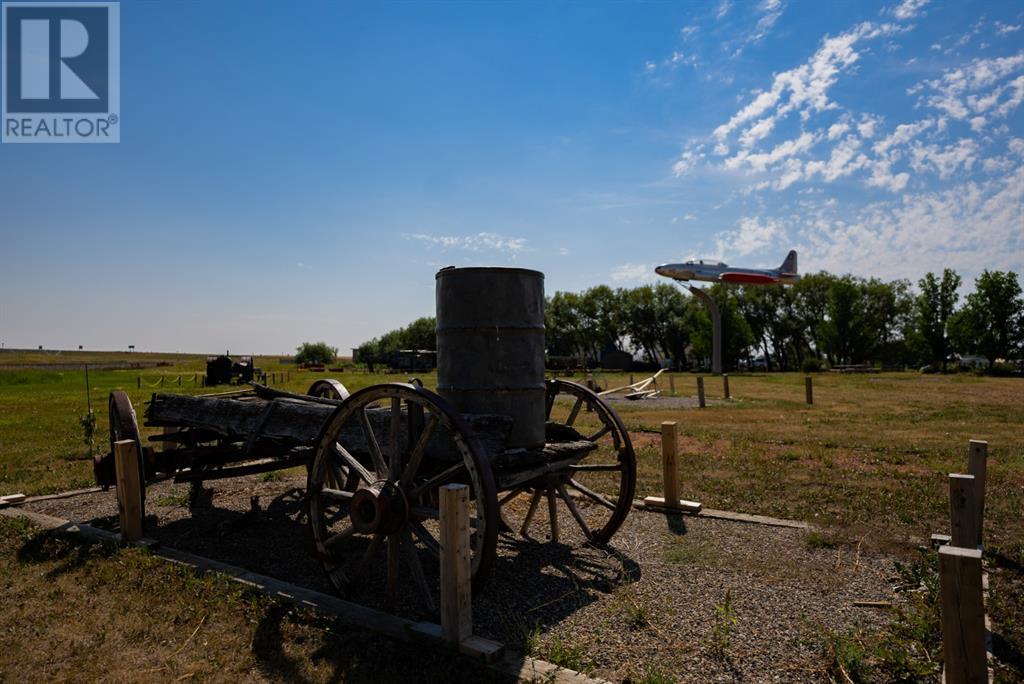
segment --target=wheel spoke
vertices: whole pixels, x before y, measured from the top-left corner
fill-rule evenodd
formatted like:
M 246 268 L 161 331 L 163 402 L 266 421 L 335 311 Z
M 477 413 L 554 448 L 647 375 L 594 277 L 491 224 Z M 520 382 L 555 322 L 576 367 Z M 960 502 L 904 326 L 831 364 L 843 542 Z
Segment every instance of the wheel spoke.
M 375 470 L 379 476 L 377 479 L 382 479 L 387 476 L 388 470 L 384 457 L 373 430 L 366 412 L 365 407 L 360 407 L 358 413 L 359 422 L 369 447 Z
M 350 502 L 353 496 L 353 492 L 331 488 L 324 487 L 320 493 L 322 497 L 338 502 Z
M 433 612 L 435 608 L 432 592 L 428 584 L 417 552 L 413 541 L 408 531 L 403 534 L 402 547 L 406 557 L 406 561 L 415 582 L 419 587 L 423 595 L 426 606 L 428 611 Z
M 427 444 L 431 438 L 439 422 L 437 415 L 432 415 L 429 421 L 426 425 L 415 446 L 408 463 L 401 477 L 400 486 L 404 488 L 410 484 L 418 470 L 426 449 Z
M 582 493 L 596 502 L 614 511 L 616 510 L 616 506 L 603 496 L 596 492 L 579 483 L 574 479 L 570 479 L 569 484 Z
M 588 437 L 588 441 L 595 442 L 606 434 L 610 432 L 613 428 L 609 425 L 604 425 L 599 431 Z
M 402 401 L 400 397 L 394 397 L 391 401 L 389 440 L 389 459 L 388 478 L 392 480 L 398 479 L 399 475 L 401 456 L 399 449 L 399 434 L 401 422 L 401 409 Z
M 397 595 L 399 566 L 401 547 L 401 538 L 398 533 L 394 533 L 387 536 L 387 573 L 386 588 L 387 600 L 393 604 Z
M 336 546 L 345 540 L 353 536 L 355 530 L 354 527 L 349 527 L 330 537 L 322 543 L 323 549 L 326 553 L 331 553 L 331 547 Z
M 444 484 L 450 480 L 461 471 L 467 470 L 464 462 L 460 462 L 441 472 L 413 489 L 409 495 L 409 499 L 416 499 L 425 492 L 429 492 Z
M 548 503 L 549 520 L 551 531 L 551 541 L 557 543 L 559 540 L 559 533 L 557 509 L 554 488 L 550 487 L 546 491 L 546 495 Z
M 355 457 L 350 454 L 346 449 L 335 441 L 335 451 L 340 458 L 344 461 L 346 465 L 356 473 L 368 484 L 373 484 L 376 480 L 358 461 Z
M 415 535 L 434 556 L 440 557 L 440 546 L 439 541 L 419 522 L 413 520 L 410 524 L 410 528 Z
M 558 485 L 558 492 L 568 508 L 570 512 L 577 522 L 588 541 L 592 540 L 593 536 L 591 531 L 579 510 L 576 504 L 568 494 L 563 484 Z
M 613 464 L 573 464 L 568 466 L 570 471 L 581 472 L 594 472 L 617 471 L 621 471 L 622 467 L 622 463 L 617 463 Z
M 529 508 L 520 530 L 520 534 L 525 537 L 528 536 L 528 529 L 532 521 L 532 519 L 540 502 L 540 500 L 543 494 L 542 490 L 538 488 L 534 492 Z
M 574 423 L 585 400 L 584 396 L 579 396 L 576 401 L 565 424 L 571 427 Z
M 521 486 L 514 489 L 510 492 L 500 499 L 498 503 L 499 507 L 504 506 L 508 502 L 515 498 L 520 494 L 524 492 L 526 488 L 525 486 Z

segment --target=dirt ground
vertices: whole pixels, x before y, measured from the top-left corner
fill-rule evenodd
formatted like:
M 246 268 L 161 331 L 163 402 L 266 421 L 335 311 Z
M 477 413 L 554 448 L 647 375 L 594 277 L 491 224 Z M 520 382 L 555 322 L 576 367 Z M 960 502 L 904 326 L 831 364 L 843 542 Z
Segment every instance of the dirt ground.
M 563 506 L 560 543 L 548 541 L 546 515 L 539 514 L 533 528 L 534 540 L 503 533 L 499 538 L 498 559 L 490 581 L 474 602 L 474 632 L 568 667 L 614 681 L 669 681 L 824 681 L 827 633 L 858 627 L 874 629 L 890 619 L 885 608 L 855 606 L 854 601 L 898 602 L 893 558 L 852 545 L 835 545 L 816 532 L 701 518 L 670 516 L 634 510 L 607 548 L 588 547 Z M 268 575 L 330 593 L 334 591 L 312 552 L 312 538 L 302 514 L 303 477 L 269 480 L 252 477 L 210 482 L 206 494 L 192 510 L 188 505 L 188 486 L 160 482 L 147 490 L 147 534 L 170 546 L 241 566 Z M 108 527 L 116 525 L 116 502 L 113 491 L 29 504 L 31 510 Z M 421 610 L 401 603 L 397 611 L 415 618 L 430 617 Z

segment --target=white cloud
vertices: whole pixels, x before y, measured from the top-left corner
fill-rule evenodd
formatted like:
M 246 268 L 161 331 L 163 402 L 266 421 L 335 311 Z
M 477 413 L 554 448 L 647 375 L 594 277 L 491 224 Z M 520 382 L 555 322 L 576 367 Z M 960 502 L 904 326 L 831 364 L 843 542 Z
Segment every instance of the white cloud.
M 892 9 L 892 13 L 895 18 L 903 21 L 912 18 L 917 15 L 922 8 L 927 5 L 929 0 L 904 0 L 900 4 Z
M 780 222 L 773 219 L 762 219 L 758 217 L 743 217 L 737 229 L 720 233 L 716 237 L 716 248 L 720 254 L 735 254 L 739 256 L 744 256 L 762 248 L 776 241 L 785 241 L 785 233 Z
M 806 151 L 816 142 L 816 137 L 809 132 L 805 132 L 798 137 L 781 143 L 766 153 L 749 153 L 745 151 L 741 151 L 725 161 L 725 167 L 729 169 L 738 169 L 745 165 L 749 166 L 752 170 L 761 172 L 783 160 Z
M 844 122 L 837 122 L 829 127 L 827 134 L 827 140 L 832 141 L 838 139 L 850 129 L 849 123 Z
M 933 91 L 921 103 L 943 111 L 955 119 L 967 119 L 972 112 L 980 113 L 993 108 L 996 116 L 1004 117 L 1019 105 L 1024 97 L 1024 77 L 996 86 L 998 81 L 1024 69 L 1024 51 L 1012 56 L 992 58 L 976 58 L 963 67 L 946 70 L 940 78 L 926 81 L 911 90 L 913 94 L 925 87 Z M 1009 93 L 1008 99 L 996 107 L 1003 95 Z M 986 92 L 979 92 L 992 86 L 996 87 Z
M 650 264 L 640 264 L 628 263 L 615 267 L 611 272 L 610 277 L 613 282 L 624 284 L 646 284 L 656 282 L 659 278 L 654 271 L 655 266 Z
M 695 150 L 691 149 L 683 152 L 679 159 L 675 163 L 672 170 L 674 175 L 677 177 L 683 176 L 699 162 L 705 155 Z
M 966 279 L 978 275 L 983 269 L 1020 270 L 1024 264 L 1024 168 L 1019 166 L 1013 174 L 981 183 L 965 182 L 939 192 L 906 194 L 896 201 L 868 206 L 846 221 L 824 213 L 804 225 L 797 233 L 807 244 L 800 259 L 811 269 L 821 268 L 840 273 L 856 269 L 858 273 L 888 278 L 903 277 L 918 278 L 926 272 L 949 267 L 958 270 Z
M 914 138 L 927 129 L 934 125 L 934 121 L 930 119 L 924 119 L 919 121 L 907 124 L 901 124 L 897 126 L 893 133 L 876 143 L 873 147 L 874 152 L 878 154 L 884 154 L 894 147 L 902 146 Z
M 863 114 L 860 121 L 857 125 L 858 132 L 862 138 L 871 138 L 875 135 L 877 126 L 881 124 L 883 120 L 882 117 L 869 114 Z
M 936 171 L 942 179 L 948 178 L 960 168 L 969 171 L 977 159 L 978 145 L 974 140 L 965 138 L 960 140 L 955 144 L 942 148 L 936 145 L 923 145 L 919 143 L 915 144 L 911 152 L 911 167 L 918 173 L 931 169 Z
M 403 234 L 404 238 L 421 242 L 448 249 L 463 249 L 469 251 L 499 251 L 514 255 L 524 251 L 527 238 L 514 238 L 488 232 L 480 232 L 472 235 L 454 236 L 442 236 L 423 233 Z
M 998 35 L 1007 35 L 1018 31 L 1022 28 L 1022 24 L 1012 25 L 1004 23 L 1000 21 L 995 21 L 996 26 Z
M 728 122 L 717 127 L 713 134 L 721 142 L 749 122 L 757 120 L 753 125 L 763 130 L 796 110 L 805 120 L 811 113 L 823 111 L 832 107 L 827 92 L 837 81 L 840 73 L 854 64 L 859 58 L 859 53 L 853 48 L 858 42 L 898 32 L 903 29 L 895 25 L 864 22 L 847 32 L 834 37 L 826 37 L 817 51 L 807 62 L 793 69 L 779 73 L 775 76 L 770 90 L 758 92 L 751 102 L 731 117 Z M 744 135 L 757 135 L 746 131 Z
M 732 6 L 731 0 L 721 0 L 716 10 L 716 19 L 723 19 L 730 10 Z
M 806 163 L 806 176 L 809 180 L 817 174 L 821 175 L 824 181 L 830 183 L 842 177 L 847 176 L 867 165 L 868 161 L 867 157 L 859 152 L 862 142 L 853 136 L 849 136 L 833 148 L 828 161 L 811 161 Z

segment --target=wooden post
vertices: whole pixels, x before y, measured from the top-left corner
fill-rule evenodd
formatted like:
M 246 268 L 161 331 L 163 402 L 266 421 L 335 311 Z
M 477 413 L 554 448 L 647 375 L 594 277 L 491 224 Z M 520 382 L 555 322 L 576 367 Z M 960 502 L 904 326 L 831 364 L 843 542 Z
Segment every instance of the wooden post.
M 441 627 L 444 638 L 450 643 L 457 645 L 472 635 L 471 576 L 470 539 L 468 515 L 468 486 L 463 484 L 449 484 L 440 488 L 440 537 L 441 559 L 440 577 L 441 593 Z
M 808 405 L 813 405 L 813 381 L 811 376 L 805 376 L 805 398 Z
M 163 388 L 165 383 L 165 376 L 161 375 L 160 380 L 160 387 Z
M 944 681 L 948 684 L 985 684 L 988 680 L 987 670 L 986 637 L 982 588 L 982 554 L 979 548 L 961 548 L 946 545 L 939 548 L 939 564 L 941 588 L 941 618 L 944 658 Z
M 673 396 L 675 395 L 675 388 L 674 375 L 669 374 L 669 383 L 670 391 Z
M 635 384 L 634 375 L 635 374 L 630 373 L 629 378 L 629 385 L 631 385 Z
M 182 376 L 179 374 L 177 381 L 178 386 L 180 387 L 182 384 Z
M 951 545 L 963 548 L 975 548 L 977 544 L 977 508 L 975 499 L 976 485 L 974 476 L 962 474 L 949 474 L 950 505 L 950 523 Z
M 137 389 L 141 389 L 141 376 L 138 376 L 137 379 Z
M 662 426 L 662 449 L 663 463 L 664 497 L 666 504 L 675 505 L 679 500 L 679 489 L 677 464 L 678 446 L 677 423 L 673 421 L 663 421 Z
M 723 393 L 725 399 L 730 399 L 729 377 L 727 373 L 722 375 L 723 383 Z
M 704 388 L 704 378 L 699 376 L 697 379 L 697 386 L 699 406 L 702 408 L 706 407 L 706 404 Z
M 977 535 L 977 544 L 982 546 L 983 538 L 985 496 L 987 465 L 987 441 L 977 440 L 970 440 L 969 445 L 968 473 L 975 477 L 975 491 Z
M 677 423 L 673 421 L 663 421 L 662 426 L 662 445 L 664 498 L 658 497 L 645 497 L 644 506 L 655 508 L 664 508 L 698 513 L 701 509 L 701 503 L 679 499 L 679 481 L 677 464 L 678 452 L 678 438 Z
M 141 492 L 142 483 L 140 469 L 140 460 L 135 440 L 122 440 L 115 443 L 116 490 L 121 526 L 121 537 L 123 541 L 134 541 L 143 537 L 143 514 Z

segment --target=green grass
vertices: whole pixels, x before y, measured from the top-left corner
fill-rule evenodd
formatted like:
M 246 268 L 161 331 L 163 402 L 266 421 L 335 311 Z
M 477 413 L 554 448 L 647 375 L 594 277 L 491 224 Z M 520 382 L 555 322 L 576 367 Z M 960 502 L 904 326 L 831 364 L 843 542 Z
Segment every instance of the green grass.
M 682 496 L 712 507 L 817 522 L 828 530 L 805 538 L 809 549 L 849 542 L 906 553 L 909 538 L 925 539 L 948 526 L 948 473 L 965 470 L 968 439 L 986 439 L 989 443 L 985 554 L 992 568 L 990 612 L 999 635 L 995 651 L 1020 664 L 1024 647 L 1024 517 L 1024 380 L 969 375 L 925 376 L 915 373 L 885 373 L 868 375 L 815 374 L 813 407 L 804 403 L 803 374 L 730 375 L 731 402 L 720 402 L 721 382 L 709 376 L 704 383 L 711 403 L 706 409 L 668 409 L 651 402 L 619 403 L 616 409 L 630 431 L 638 455 L 638 497 L 661 494 L 660 424 L 668 419 L 677 422 L 680 436 L 679 463 Z M 160 377 L 165 377 L 164 391 L 195 393 L 207 391 L 189 384 L 188 379 L 205 367 L 201 356 L 8 353 L 0 354 L 0 493 L 40 494 L 91 485 L 91 467 L 79 420 L 87 411 L 84 372 L 75 369 L 47 370 L 4 369 L 9 363 L 103 363 L 136 359 L 170 365 L 139 370 L 90 370 L 92 408 L 98 417 L 97 438 L 105 446 L 107 394 L 115 388 L 126 389 L 140 416 Z M 267 372 L 291 371 L 291 379 L 276 386 L 302 393 L 318 378 L 337 377 L 352 391 L 377 383 L 408 380 L 408 374 L 308 373 L 270 357 L 255 360 Z M 723 561 L 708 549 L 686 547 L 685 541 L 665 555 L 666 562 L 714 564 Z M 695 375 L 674 374 L 677 395 L 695 395 Z M 606 386 L 626 385 L 629 374 L 598 375 Z M 435 374 L 422 374 L 426 387 L 436 387 Z M 580 414 L 581 426 L 595 416 Z M 667 375 L 659 383 L 667 391 Z

